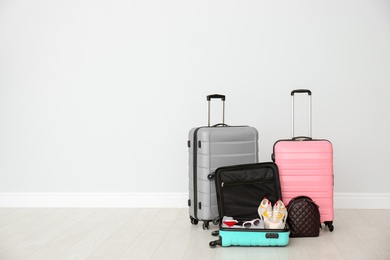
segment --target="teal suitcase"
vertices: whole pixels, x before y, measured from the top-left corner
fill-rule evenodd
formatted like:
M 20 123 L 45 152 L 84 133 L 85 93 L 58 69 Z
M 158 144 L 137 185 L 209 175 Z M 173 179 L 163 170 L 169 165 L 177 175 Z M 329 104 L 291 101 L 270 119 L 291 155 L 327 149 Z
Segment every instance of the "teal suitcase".
M 258 163 L 221 167 L 217 169 L 214 175 L 216 188 L 219 216 L 219 232 L 213 235 L 219 235 L 219 239 L 210 242 L 210 247 L 216 247 L 217 245 L 225 247 L 230 246 L 288 246 L 290 233 L 287 227 L 283 229 L 245 228 L 233 228 L 224 226 L 221 220 L 225 217 L 231 217 L 235 220 L 242 222 L 259 218 L 258 208 L 261 201 L 265 196 L 273 205 L 278 199 L 282 200 L 282 193 L 280 185 L 278 166 L 272 162 L 266 162 L 264 163 Z
M 269 230 L 262 229 L 245 231 L 231 230 L 223 230 L 222 228 L 219 232 L 220 239 L 214 244 L 216 245 L 220 244 L 220 245 L 225 247 L 230 246 L 286 246 L 289 242 L 289 236 L 290 232 L 286 230 L 277 230 L 267 229 Z

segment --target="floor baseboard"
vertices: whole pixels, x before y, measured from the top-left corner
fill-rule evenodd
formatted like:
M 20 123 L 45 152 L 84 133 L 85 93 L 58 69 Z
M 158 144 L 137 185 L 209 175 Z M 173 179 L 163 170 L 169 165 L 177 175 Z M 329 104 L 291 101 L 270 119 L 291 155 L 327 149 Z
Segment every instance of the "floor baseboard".
M 187 203 L 188 197 L 187 193 L 0 193 L 0 207 L 69 207 L 102 208 L 181 208 L 187 207 Z
M 390 193 L 335 193 L 334 202 L 334 207 L 341 209 L 390 209 Z
M 188 193 L 0 193 L 0 207 L 63 207 L 112 208 L 187 208 Z M 342 209 L 390 209 L 390 193 L 335 193 L 334 202 L 334 207 Z

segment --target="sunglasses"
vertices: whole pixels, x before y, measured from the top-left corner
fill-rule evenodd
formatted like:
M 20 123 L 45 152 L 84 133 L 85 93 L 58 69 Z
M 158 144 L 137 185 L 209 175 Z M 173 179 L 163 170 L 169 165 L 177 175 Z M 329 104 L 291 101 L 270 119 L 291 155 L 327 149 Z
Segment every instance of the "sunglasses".
M 252 226 L 255 227 L 259 227 L 261 223 L 261 220 L 259 219 L 255 219 L 250 221 L 246 221 L 241 225 L 245 228 L 251 228 Z

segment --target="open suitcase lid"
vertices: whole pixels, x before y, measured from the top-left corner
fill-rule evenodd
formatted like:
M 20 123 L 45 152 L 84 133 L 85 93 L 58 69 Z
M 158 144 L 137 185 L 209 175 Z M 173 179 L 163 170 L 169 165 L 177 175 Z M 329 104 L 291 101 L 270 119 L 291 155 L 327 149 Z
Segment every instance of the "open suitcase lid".
M 272 162 L 266 162 L 264 163 L 258 163 L 221 167 L 216 170 L 215 175 L 215 181 L 218 204 L 219 215 L 221 219 L 225 216 L 229 216 L 238 219 L 254 219 L 259 217 L 258 212 L 258 207 L 265 196 L 273 205 L 278 199 L 282 199 L 282 194 L 280 184 L 278 166 Z

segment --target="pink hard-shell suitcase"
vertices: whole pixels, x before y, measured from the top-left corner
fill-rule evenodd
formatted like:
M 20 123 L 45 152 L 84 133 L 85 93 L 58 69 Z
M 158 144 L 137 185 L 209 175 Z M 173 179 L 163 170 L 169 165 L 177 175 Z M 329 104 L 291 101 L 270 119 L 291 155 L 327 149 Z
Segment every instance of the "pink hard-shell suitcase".
M 311 90 L 299 89 L 291 91 L 292 101 L 292 139 L 279 140 L 274 144 L 272 157 L 279 169 L 280 180 L 283 200 L 287 205 L 291 199 L 298 196 L 305 195 L 311 197 L 319 207 L 322 222 L 328 227 L 329 231 L 333 231 L 334 209 L 333 205 L 334 186 L 333 163 L 333 149 L 330 141 L 323 139 L 312 139 L 311 134 Z M 304 93 L 308 94 L 309 100 L 309 137 L 295 137 L 294 132 L 294 95 L 298 93 Z

